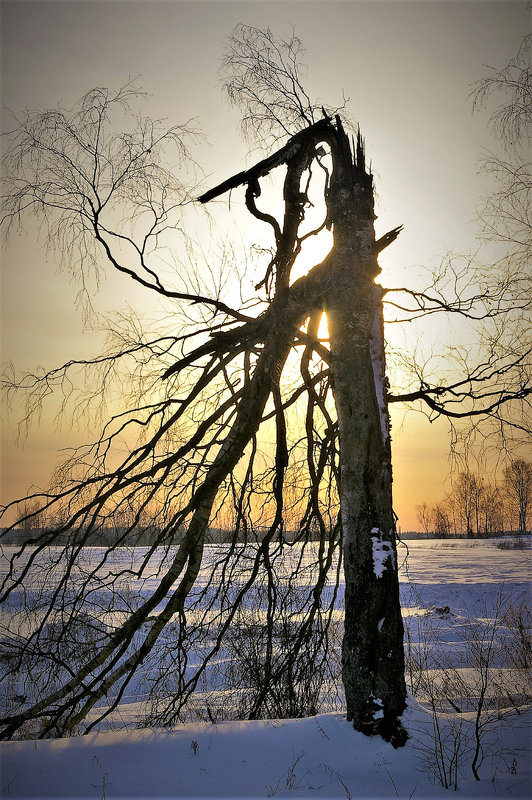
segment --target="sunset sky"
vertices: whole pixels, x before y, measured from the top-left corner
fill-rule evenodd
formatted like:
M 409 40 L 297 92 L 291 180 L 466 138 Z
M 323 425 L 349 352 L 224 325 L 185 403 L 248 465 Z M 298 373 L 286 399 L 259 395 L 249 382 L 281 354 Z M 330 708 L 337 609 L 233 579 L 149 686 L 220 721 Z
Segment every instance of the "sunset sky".
M 96 86 L 120 87 L 134 77 L 150 96 L 141 108 L 148 116 L 178 123 L 194 118 L 208 141 L 194 150 L 194 157 L 206 175 L 205 186 L 212 186 L 255 161 L 238 132 L 238 113 L 223 98 L 218 73 L 226 38 L 237 23 L 270 28 L 276 36 L 288 36 L 293 27 L 305 46 L 309 93 L 333 107 L 349 97 L 349 113 L 359 122 L 375 175 L 378 200 L 377 236 L 402 223 L 405 231 L 381 258 L 383 283 L 398 286 L 422 282 L 421 267 L 436 267 L 448 252 L 463 254 L 477 250 L 476 210 L 492 184 L 477 166 L 483 149 L 496 146 L 488 129 L 489 112 L 472 113 L 471 91 L 474 82 L 486 75 L 488 66 L 502 66 L 514 55 L 530 24 L 526 0 L 385 2 L 311 2 L 139 1 L 3 2 L 2 6 L 2 104 L 14 112 L 73 104 L 85 91 Z M 99 336 L 86 327 L 75 303 L 77 288 L 66 273 L 57 273 L 58 258 L 38 239 L 36 226 L 30 222 L 20 237 L 14 236 L 2 251 L 2 362 L 12 360 L 19 369 L 56 365 L 73 357 L 86 357 L 98 350 Z M 431 425 L 422 415 L 393 410 L 394 505 L 403 531 L 417 528 L 415 504 L 438 500 L 446 489 L 449 471 L 447 425 L 443 420 Z M 56 450 L 80 439 L 80 432 L 57 431 L 48 413 L 32 430 L 23 448 L 15 446 L 17 407 L 9 417 L 3 414 L 1 502 L 23 494 L 32 483 L 43 487 L 56 459 Z M 128 303 L 141 311 L 142 296 L 119 278 L 104 280 L 94 306 L 102 312 Z M 434 321 L 427 335 L 436 343 L 453 333 Z M 404 343 L 397 331 L 387 332 L 393 347 Z M 6 113 L 2 125 L 7 131 L 12 123 Z

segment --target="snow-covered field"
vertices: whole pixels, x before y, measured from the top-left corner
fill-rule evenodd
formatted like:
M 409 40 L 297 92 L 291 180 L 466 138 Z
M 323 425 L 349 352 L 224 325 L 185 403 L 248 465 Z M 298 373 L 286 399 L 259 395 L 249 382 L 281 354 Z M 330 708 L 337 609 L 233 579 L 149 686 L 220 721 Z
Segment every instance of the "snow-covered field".
M 401 570 L 401 597 L 406 628 L 407 678 L 411 697 L 403 720 L 411 738 L 405 747 L 397 751 L 377 737 L 370 739 L 354 732 L 339 709 L 305 719 L 182 724 L 170 730 L 130 729 L 110 730 L 67 739 L 2 743 L 1 797 L 135 798 L 186 797 L 432 798 L 448 794 L 442 783 L 458 787 L 462 797 L 532 797 L 530 683 L 530 550 L 497 548 L 495 541 L 408 541 L 408 557 Z M 115 723 L 139 720 L 143 697 L 132 693 L 124 697 Z M 475 726 L 478 731 L 484 759 L 478 766 L 479 781 L 474 779 L 471 767 L 475 754 Z

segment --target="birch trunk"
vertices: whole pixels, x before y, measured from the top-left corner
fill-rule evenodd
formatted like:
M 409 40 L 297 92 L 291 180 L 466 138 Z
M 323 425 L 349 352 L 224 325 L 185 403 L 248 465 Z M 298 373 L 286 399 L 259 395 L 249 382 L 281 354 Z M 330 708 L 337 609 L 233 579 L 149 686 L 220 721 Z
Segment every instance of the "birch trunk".
M 341 514 L 344 542 L 345 596 L 345 627 L 342 657 L 342 672 L 347 704 L 347 715 L 356 729 L 370 735 L 378 733 L 397 746 L 407 740 L 399 718 L 405 707 L 406 689 L 404 676 L 403 626 L 400 609 L 395 529 L 392 505 L 392 478 L 389 421 L 387 408 L 381 288 L 373 282 L 379 270 L 375 245 L 372 178 L 365 170 L 362 147 L 359 139 L 355 164 L 346 135 L 340 132 L 335 160 L 335 177 L 331 189 L 330 208 L 334 222 L 334 277 L 329 288 L 326 307 L 331 340 L 334 396 L 338 415 L 341 474 Z

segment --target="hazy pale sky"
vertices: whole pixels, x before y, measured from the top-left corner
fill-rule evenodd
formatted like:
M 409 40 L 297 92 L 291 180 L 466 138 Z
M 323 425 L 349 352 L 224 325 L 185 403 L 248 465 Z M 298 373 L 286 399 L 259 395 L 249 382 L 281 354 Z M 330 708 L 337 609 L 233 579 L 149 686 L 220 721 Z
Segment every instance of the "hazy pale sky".
M 194 152 L 211 185 L 240 170 L 249 156 L 237 132 L 238 116 L 225 102 L 217 74 L 226 38 L 238 22 L 271 29 L 277 35 L 288 35 L 293 27 L 305 45 L 309 92 L 331 105 L 341 104 L 342 94 L 349 98 L 349 112 L 360 124 L 377 179 L 378 203 L 377 235 L 401 223 L 406 229 L 382 261 L 386 282 L 402 286 L 418 274 L 418 265 L 435 266 L 446 251 L 463 252 L 475 249 L 475 210 L 490 184 L 477 165 L 483 147 L 493 147 L 485 113 L 472 115 L 470 93 L 473 83 L 486 74 L 487 65 L 501 66 L 513 56 L 530 23 L 526 0 L 383 2 L 335 2 L 304 0 L 297 2 L 232 2 L 121 0 L 4 2 L 2 6 L 2 104 L 14 112 L 75 102 L 85 91 L 96 86 L 119 87 L 135 76 L 151 96 L 142 111 L 177 123 L 195 117 L 210 143 Z M 76 288 L 65 273 L 58 274 L 55 254 L 47 253 L 32 224 L 2 252 L 2 362 L 11 359 L 22 368 L 55 364 L 75 355 L 93 354 L 98 341 L 84 326 L 75 305 Z M 448 472 L 446 423 L 430 425 L 413 413 L 404 422 L 394 413 L 394 449 L 395 505 L 403 531 L 416 527 L 415 504 L 440 498 Z M 56 448 L 70 443 L 70 434 L 59 435 L 45 415 L 41 429 L 34 428 L 23 451 L 14 447 L 14 413 L 4 425 L 2 443 L 2 500 L 22 494 L 31 483 L 45 485 Z M 104 309 L 141 299 L 127 285 L 111 279 L 103 284 L 97 306 Z

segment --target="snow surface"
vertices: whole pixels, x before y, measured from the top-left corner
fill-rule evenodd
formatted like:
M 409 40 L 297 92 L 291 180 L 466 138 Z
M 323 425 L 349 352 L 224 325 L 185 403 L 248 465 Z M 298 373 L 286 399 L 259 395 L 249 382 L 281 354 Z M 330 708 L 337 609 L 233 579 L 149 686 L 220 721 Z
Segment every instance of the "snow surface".
M 403 748 L 396 750 L 378 737 L 370 738 L 355 732 L 341 713 L 296 720 L 187 724 L 168 732 L 151 730 L 104 732 L 70 739 L 4 743 L 2 747 L 2 797 L 85 798 L 223 798 L 305 797 L 320 800 L 328 798 L 436 798 L 448 796 L 448 791 L 432 782 L 420 763 L 419 744 L 413 739 Z M 530 797 L 531 769 L 524 759 L 518 774 L 487 775 L 480 783 L 469 779 L 459 792 L 460 798 Z M 420 729 L 426 722 L 426 713 L 412 700 L 403 720 L 409 730 Z M 522 732 L 509 730 L 510 745 L 517 754 Z
M 432 720 L 426 706 L 411 698 L 402 720 L 411 737 L 405 747 L 396 750 L 378 737 L 368 738 L 354 731 L 340 711 L 297 720 L 183 724 L 167 730 L 143 729 L 110 730 L 66 739 L 6 742 L 1 745 L 0 797 L 7 798 L 96 798 L 100 800 L 115 798 L 259 798 L 268 797 L 345 798 L 439 798 L 450 794 L 436 782 L 431 766 Z M 409 555 L 401 570 L 401 597 L 405 621 L 414 639 L 418 622 L 429 622 L 450 654 L 462 643 L 467 619 L 485 619 L 505 596 L 530 598 L 530 552 L 497 549 L 492 542 L 466 542 L 418 541 L 409 543 Z M 480 769 L 481 782 L 474 781 L 467 752 L 459 777 L 459 798 L 532 797 L 531 736 L 532 713 L 524 708 L 512 723 L 495 731 L 493 754 L 486 758 Z M 472 715 L 462 714 L 464 729 L 469 736 L 473 728 Z M 442 721 L 443 736 L 451 735 L 452 729 L 444 714 Z M 140 700 L 132 695 L 127 701 L 133 705 Z

